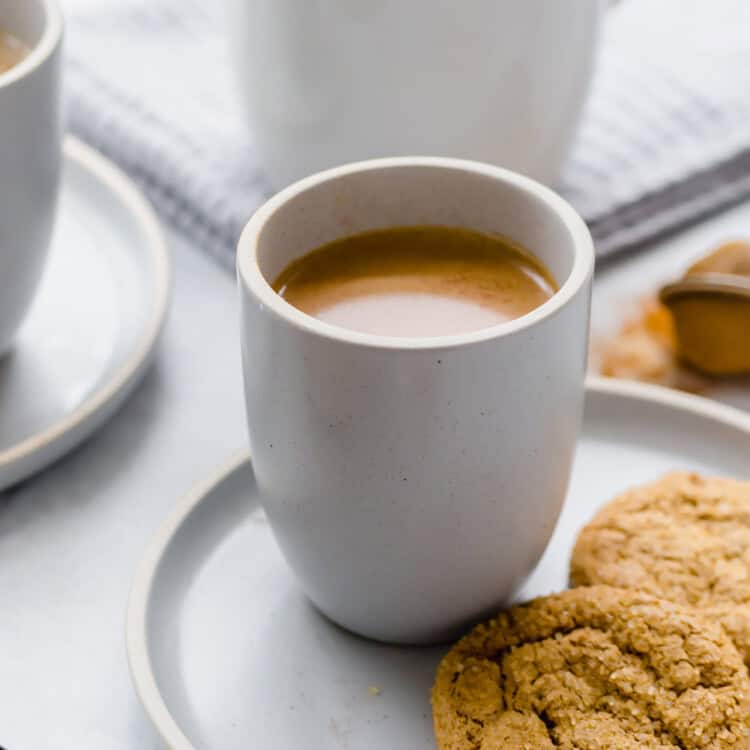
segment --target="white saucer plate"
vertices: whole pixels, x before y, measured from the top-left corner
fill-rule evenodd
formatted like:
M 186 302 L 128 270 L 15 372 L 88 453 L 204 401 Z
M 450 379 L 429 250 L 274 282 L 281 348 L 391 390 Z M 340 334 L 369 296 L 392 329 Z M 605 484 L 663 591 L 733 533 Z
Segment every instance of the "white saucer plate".
M 112 415 L 141 378 L 150 363 L 169 305 L 170 267 L 166 246 L 155 214 L 133 183 L 106 159 L 74 138 L 65 140 L 64 163 L 57 222 L 45 276 L 28 317 L 10 354 L 0 360 L 0 490 L 29 477 L 76 446 Z
M 366 641 L 340 630 L 317 613 L 298 590 L 278 551 L 259 505 L 249 457 L 242 456 L 231 463 L 186 499 L 157 535 L 140 566 L 133 585 L 127 620 L 127 643 L 132 676 L 143 705 L 167 745 L 178 750 L 269 748 L 282 750 L 346 748 L 350 750 L 434 750 L 429 695 L 436 663 L 447 648 L 399 648 Z M 750 470 L 750 417 L 729 407 L 655 387 L 594 379 L 588 385 L 584 422 L 567 503 L 545 557 L 517 597 L 521 599 L 566 588 L 568 557 L 577 531 L 600 505 L 623 489 L 676 469 L 748 478 Z

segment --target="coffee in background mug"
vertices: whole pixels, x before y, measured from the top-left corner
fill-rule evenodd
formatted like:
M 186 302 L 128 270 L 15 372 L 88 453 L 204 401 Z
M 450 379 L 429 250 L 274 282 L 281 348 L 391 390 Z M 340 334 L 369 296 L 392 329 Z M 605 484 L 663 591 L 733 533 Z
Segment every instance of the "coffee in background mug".
M 407 157 L 357 163 L 309 177 L 282 191 L 257 211 L 243 232 L 238 248 L 244 378 L 252 463 L 266 514 L 282 551 L 305 593 L 323 613 L 350 630 L 381 641 L 421 643 L 450 639 L 472 621 L 498 609 L 533 570 L 548 543 L 564 500 L 582 414 L 593 252 L 589 231 L 575 211 L 556 194 L 525 177 L 488 165 L 451 159 Z M 306 314 L 279 295 L 271 285 L 316 249 L 353 237 L 390 237 L 398 227 L 452 227 L 465 237 L 505 238 L 509 250 L 527 249 L 558 287 L 547 299 L 514 319 L 466 331 L 413 336 L 373 334 Z
M 29 48 L 19 39 L 7 31 L 0 27 L 0 74 L 4 73 L 21 61 L 29 53 Z
M 56 209 L 61 158 L 61 50 L 63 30 L 62 16 L 55 0 L 0 0 L 0 357 L 10 348 L 36 292 L 46 261 Z
M 603 0 L 552 1 L 548 0 L 331 0 L 228 0 L 228 29 L 241 95 L 248 115 L 251 133 L 272 186 L 278 188 L 321 169 L 367 158 L 425 153 L 479 160 L 518 171 L 549 184 L 555 182 L 573 139 L 589 87 L 603 10 Z

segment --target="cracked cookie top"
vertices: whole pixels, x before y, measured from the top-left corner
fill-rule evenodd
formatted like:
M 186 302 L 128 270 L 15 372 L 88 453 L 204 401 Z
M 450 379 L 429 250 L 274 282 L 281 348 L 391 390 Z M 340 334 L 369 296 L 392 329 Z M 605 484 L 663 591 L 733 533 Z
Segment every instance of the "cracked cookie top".
M 438 747 L 442 750 L 622 750 L 750 749 L 750 678 L 738 652 L 721 628 L 692 611 L 643 593 L 606 586 L 590 586 L 544 597 L 501 613 L 496 619 L 476 627 L 452 648 L 439 665 L 432 694 L 433 720 Z
M 605 584 L 642 590 L 670 601 L 699 609 L 701 613 L 721 623 L 729 634 L 748 665 L 750 661 L 750 483 L 686 473 L 672 473 L 655 482 L 627 491 L 602 508 L 580 533 L 572 556 L 570 575 L 572 585 Z

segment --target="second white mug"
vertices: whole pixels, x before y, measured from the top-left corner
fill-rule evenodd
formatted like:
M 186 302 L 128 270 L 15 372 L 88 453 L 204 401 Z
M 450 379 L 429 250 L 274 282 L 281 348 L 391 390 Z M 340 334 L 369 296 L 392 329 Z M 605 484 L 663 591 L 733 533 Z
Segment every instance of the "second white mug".
M 555 2 L 548 0 L 474 0 L 458 3 L 453 0 L 229 0 L 229 29 L 240 86 L 255 141 L 273 187 L 280 188 L 308 174 L 350 161 L 393 155 L 436 154 L 484 161 L 518 171 L 548 184 L 555 181 L 573 138 L 589 86 L 602 12 L 602 0 Z
M 0 0 L 0 28 L 16 37 L 29 48 L 28 55 L 0 77 L 0 357 L 8 350 L 36 292 L 45 265 L 56 209 L 61 158 L 61 50 L 63 30 L 62 16 L 55 0 Z

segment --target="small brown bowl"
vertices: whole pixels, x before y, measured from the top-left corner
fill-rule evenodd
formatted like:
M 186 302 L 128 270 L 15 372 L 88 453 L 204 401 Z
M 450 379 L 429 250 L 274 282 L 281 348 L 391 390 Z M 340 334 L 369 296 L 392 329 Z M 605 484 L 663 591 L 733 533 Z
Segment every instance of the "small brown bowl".
M 750 243 L 734 242 L 725 245 L 691 266 L 681 280 L 663 287 L 659 298 L 670 310 L 674 318 L 679 355 L 688 363 L 701 371 L 714 375 L 732 375 L 750 372 Z

